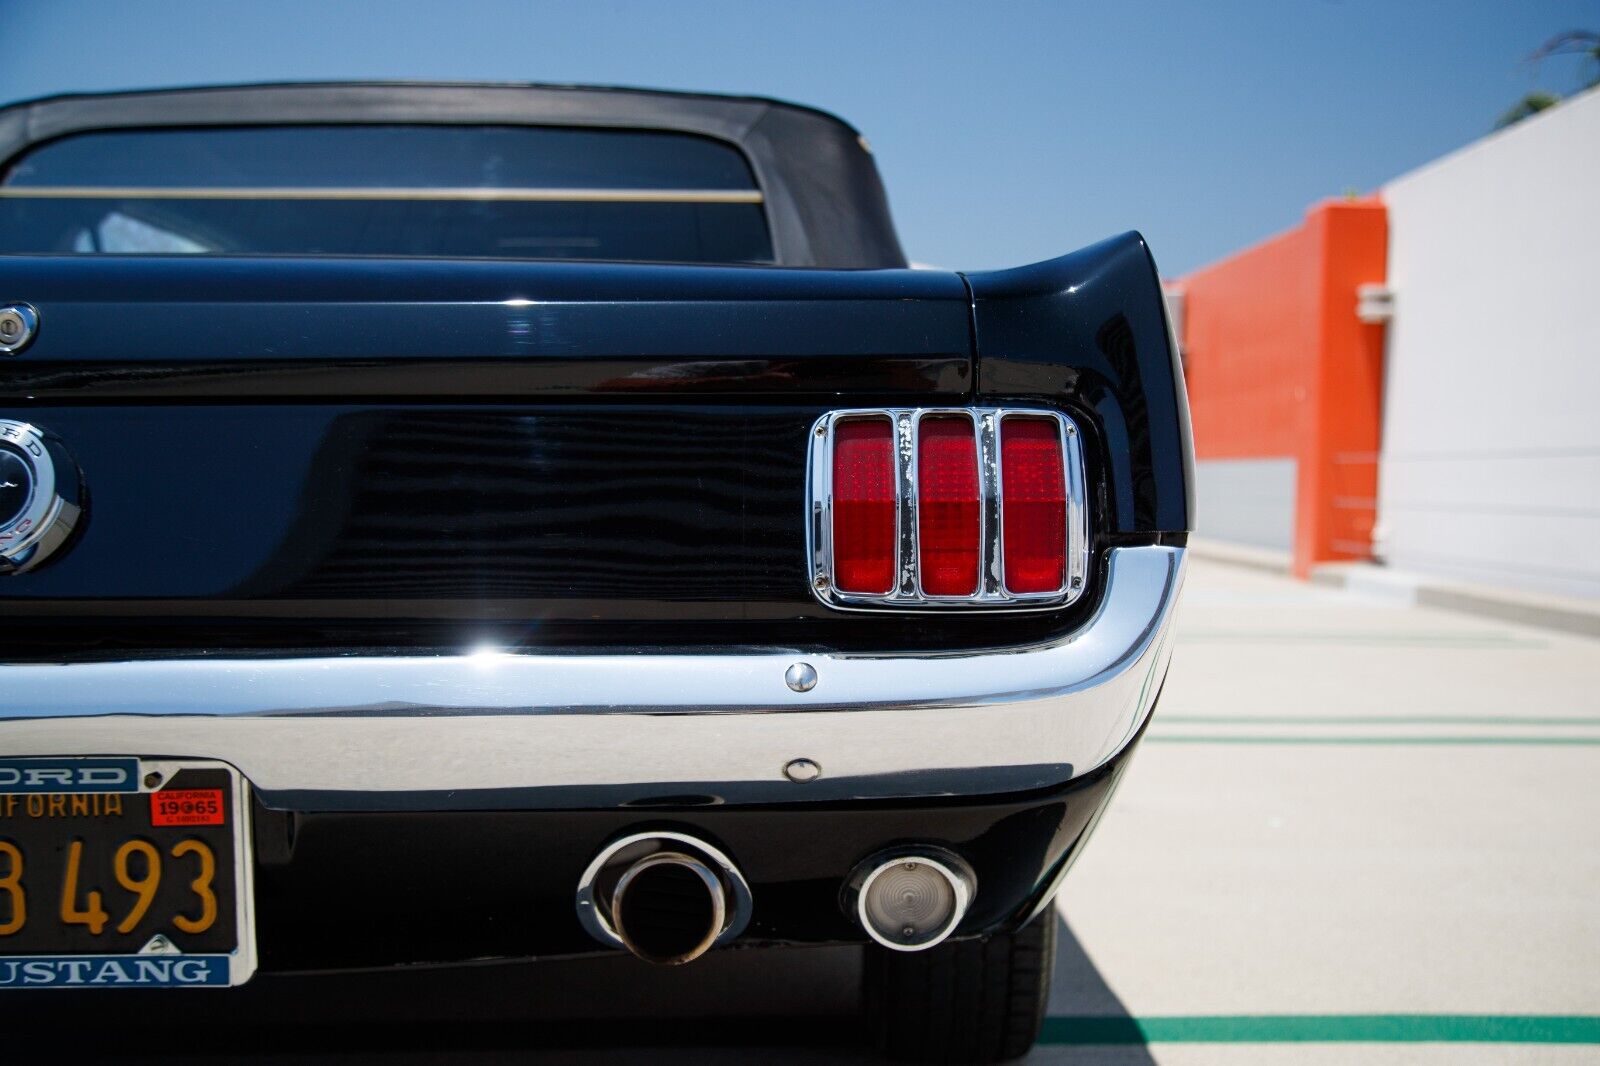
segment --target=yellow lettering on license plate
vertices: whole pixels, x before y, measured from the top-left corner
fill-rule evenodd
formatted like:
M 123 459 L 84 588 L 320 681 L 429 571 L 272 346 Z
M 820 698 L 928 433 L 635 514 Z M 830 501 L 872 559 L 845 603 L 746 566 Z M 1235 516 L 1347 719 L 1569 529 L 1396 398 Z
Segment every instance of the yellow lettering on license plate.
M 109 856 L 87 855 L 83 841 L 75 839 L 68 844 L 65 871 L 58 900 L 31 899 L 25 880 L 29 859 L 17 844 L 0 838 L 0 939 L 23 931 L 32 913 L 46 920 L 52 914 L 64 925 L 83 925 L 95 936 L 101 935 L 113 916 L 107 909 L 107 892 L 81 889 L 80 883 L 109 867 L 114 883 L 122 890 L 108 902 L 123 909 L 115 930 L 123 934 L 134 933 L 146 916 L 160 888 L 164 869 L 189 879 L 184 905 L 166 918 L 180 931 L 195 935 L 209 930 L 218 918 L 218 900 L 213 886 L 217 872 L 216 853 L 206 842 L 186 838 L 168 848 L 165 855 L 146 840 L 135 838 L 122 841 Z
M 38 819 L 51 818 L 120 818 L 124 812 L 124 795 L 116 793 L 102 793 L 50 794 L 36 793 L 19 795 L 14 793 L 0 796 L 0 820 L 26 818 Z

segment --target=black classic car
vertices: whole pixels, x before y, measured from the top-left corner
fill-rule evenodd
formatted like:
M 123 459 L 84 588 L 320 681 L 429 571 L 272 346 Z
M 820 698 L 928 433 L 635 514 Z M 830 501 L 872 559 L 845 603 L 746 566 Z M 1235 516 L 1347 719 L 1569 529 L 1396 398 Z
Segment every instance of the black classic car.
M 886 1050 L 902 1056 L 997 1060 L 1025 1052 L 1039 1029 L 1054 949 L 1053 897 L 1107 804 L 1162 690 L 1192 511 L 1186 399 L 1154 264 L 1135 232 L 1020 270 L 968 273 L 908 269 L 867 142 L 837 117 L 765 99 L 567 87 L 335 83 L 58 97 L 0 109 L 0 1009 L 6 988 L 241 985 L 257 973 L 568 957 L 616 949 L 665 965 L 747 945 L 864 944 L 866 1008 Z

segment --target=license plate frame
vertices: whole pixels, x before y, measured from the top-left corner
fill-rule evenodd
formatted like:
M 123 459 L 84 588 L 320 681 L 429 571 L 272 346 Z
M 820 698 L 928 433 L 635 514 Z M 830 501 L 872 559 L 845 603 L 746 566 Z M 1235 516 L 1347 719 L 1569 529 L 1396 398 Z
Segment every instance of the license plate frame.
M 215 759 L 120 756 L 0 757 L 0 842 L 55 858 L 58 866 L 32 880 L 52 890 L 30 900 L 27 863 L 18 879 L 27 921 L 42 910 L 41 921 L 54 924 L 42 935 L 82 940 L 90 934 L 67 931 L 53 912 L 67 895 L 59 857 L 75 847 L 82 866 L 91 846 L 81 834 L 146 841 L 160 854 L 191 838 L 211 843 L 216 917 L 232 916 L 231 947 L 225 930 L 187 935 L 168 913 L 165 928 L 153 903 L 126 935 L 108 921 L 101 924 L 122 939 L 116 950 L 40 950 L 30 929 L 26 949 L 17 950 L 0 935 L 0 990 L 103 987 L 144 988 L 235 987 L 249 980 L 256 968 L 250 783 L 236 767 Z M 105 872 L 109 855 L 99 854 L 96 872 L 82 874 L 71 895 L 74 908 L 94 890 L 117 916 L 132 917 L 127 898 L 138 895 Z M 51 796 L 70 822 L 73 798 L 87 811 L 102 812 L 116 796 L 120 809 L 113 821 L 61 825 L 55 835 L 80 841 L 53 847 L 38 844 L 52 836 Z M 191 848 L 188 855 L 170 859 L 173 879 L 188 883 L 192 894 L 204 862 Z M 3 887 L 11 873 L 11 854 L 0 854 L 0 929 L 15 919 L 15 895 Z M 122 872 L 132 878 L 136 869 L 149 876 L 152 867 L 127 857 Z M 230 841 L 231 862 L 217 861 L 215 842 L 225 837 Z M 203 898 L 196 893 L 190 909 L 198 908 L 199 924 L 206 912 Z M 159 881 L 152 901 L 173 889 Z M 208 943 L 186 952 L 179 944 L 204 940 Z M 131 938 L 143 940 L 138 950 L 123 950 Z M 231 891 L 221 891 L 223 876 L 231 876 Z

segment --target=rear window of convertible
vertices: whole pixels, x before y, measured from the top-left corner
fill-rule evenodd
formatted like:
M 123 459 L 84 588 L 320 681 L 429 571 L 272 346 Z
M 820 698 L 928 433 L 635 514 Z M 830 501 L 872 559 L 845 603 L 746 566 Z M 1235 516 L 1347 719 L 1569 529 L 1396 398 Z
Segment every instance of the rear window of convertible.
M 676 132 L 513 126 L 342 125 L 116 130 L 73 135 L 39 146 L 16 160 L 0 178 L 0 253 L 299 254 L 577 259 L 711 263 L 767 263 L 774 257 L 761 192 L 741 151 L 718 140 Z

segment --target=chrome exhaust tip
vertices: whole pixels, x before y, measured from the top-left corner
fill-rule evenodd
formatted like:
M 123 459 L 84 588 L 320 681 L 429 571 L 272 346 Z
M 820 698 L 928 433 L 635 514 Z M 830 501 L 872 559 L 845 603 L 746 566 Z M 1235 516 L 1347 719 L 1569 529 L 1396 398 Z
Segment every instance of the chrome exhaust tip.
M 679 965 L 696 959 L 711 947 L 726 924 L 727 896 L 718 877 L 702 862 L 679 852 L 661 852 L 636 861 L 620 876 L 612 895 L 612 924 L 625 947 L 638 958 L 662 965 Z
M 976 892 L 976 876 L 969 865 L 953 853 L 937 848 L 907 848 L 879 853 L 861 863 L 847 883 L 847 907 L 867 935 L 878 944 L 893 951 L 910 952 L 926 950 L 940 944 L 952 934 L 965 915 Z
M 751 917 L 752 898 L 746 881 L 728 857 L 709 844 L 685 834 L 664 831 L 629 835 L 611 843 L 596 856 L 579 880 L 576 903 L 580 923 L 600 942 L 625 949 L 640 959 L 660 965 L 678 965 L 695 960 L 712 947 L 730 941 L 741 933 Z

